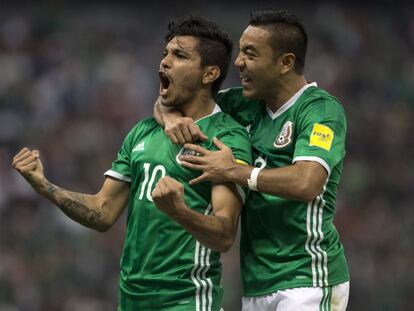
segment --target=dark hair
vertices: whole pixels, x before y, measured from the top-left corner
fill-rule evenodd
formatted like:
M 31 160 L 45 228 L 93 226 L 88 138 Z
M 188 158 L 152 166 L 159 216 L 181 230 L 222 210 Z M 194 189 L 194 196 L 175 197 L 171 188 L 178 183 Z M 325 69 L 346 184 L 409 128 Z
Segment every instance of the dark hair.
M 256 26 L 264 26 L 268 28 L 272 34 L 270 45 L 277 51 L 284 53 L 291 53 L 295 54 L 296 58 L 294 69 L 297 74 L 302 74 L 304 70 L 307 47 L 307 34 L 303 25 L 297 17 L 288 11 L 280 11 L 272 9 L 266 9 L 253 12 L 250 15 L 249 25 Z
M 168 42 L 177 36 L 192 36 L 198 38 L 197 50 L 201 59 L 201 67 L 211 65 L 219 67 L 221 74 L 213 83 L 212 88 L 212 95 L 215 96 L 219 90 L 223 82 L 227 75 L 231 58 L 233 46 L 233 43 L 226 32 L 216 24 L 193 13 L 170 22 L 168 26 L 168 33 L 166 36 L 166 42 Z

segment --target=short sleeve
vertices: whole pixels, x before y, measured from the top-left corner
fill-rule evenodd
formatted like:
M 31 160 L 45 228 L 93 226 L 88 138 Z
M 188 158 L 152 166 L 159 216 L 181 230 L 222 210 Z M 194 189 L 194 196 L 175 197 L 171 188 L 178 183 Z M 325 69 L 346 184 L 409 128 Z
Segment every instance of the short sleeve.
M 230 115 L 239 123 L 244 126 L 250 125 L 253 121 L 255 114 L 263 107 L 263 103 L 259 101 L 251 100 L 244 98 L 242 94 L 242 87 L 237 87 L 220 91 L 216 96 L 216 100 L 222 111 Z
M 241 127 L 237 127 L 237 128 L 226 131 L 221 137 L 217 137 L 227 146 L 232 149 L 233 154 L 236 159 L 241 163 L 248 165 L 252 164 L 252 157 L 251 144 L 250 139 L 245 129 Z
M 345 153 L 345 140 L 347 127 L 345 114 L 341 105 L 335 99 L 322 99 L 309 103 L 301 113 L 299 118 L 298 127 L 298 137 L 295 148 L 293 162 L 302 161 L 314 161 L 320 163 L 327 171 L 329 176 L 334 167 L 343 160 Z
M 112 167 L 110 170 L 106 171 L 104 175 L 107 176 L 113 177 L 113 178 L 127 182 L 131 182 L 131 169 L 130 158 L 133 144 L 132 143 L 133 131 L 131 131 L 126 137 L 118 153 L 116 160 L 112 163 Z
M 241 127 L 236 127 L 238 128 L 230 129 L 219 136 L 217 136 L 223 143 L 231 149 L 236 160 L 240 164 L 247 165 L 251 165 L 252 161 L 252 155 L 251 144 L 250 139 L 245 129 Z M 236 184 L 236 187 L 243 202 L 244 203 L 248 193 L 248 189 Z

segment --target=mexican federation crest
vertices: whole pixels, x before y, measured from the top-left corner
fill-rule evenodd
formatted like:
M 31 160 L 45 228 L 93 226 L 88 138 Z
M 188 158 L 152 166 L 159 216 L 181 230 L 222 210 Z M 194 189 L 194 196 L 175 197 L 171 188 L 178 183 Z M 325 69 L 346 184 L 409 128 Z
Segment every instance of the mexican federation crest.
M 191 149 L 185 148 L 183 147 L 176 156 L 176 160 L 181 166 L 180 156 L 185 155 L 198 156 L 202 156 L 199 153 Z
M 291 121 L 287 121 L 283 126 L 280 133 L 274 142 L 274 146 L 277 148 L 282 148 L 288 145 L 289 145 L 292 140 L 293 130 L 293 124 Z

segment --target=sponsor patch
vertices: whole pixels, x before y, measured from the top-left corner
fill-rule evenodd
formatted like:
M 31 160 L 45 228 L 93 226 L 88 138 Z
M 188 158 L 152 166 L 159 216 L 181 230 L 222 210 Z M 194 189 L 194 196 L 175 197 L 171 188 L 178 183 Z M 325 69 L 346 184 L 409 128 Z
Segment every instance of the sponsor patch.
M 277 148 L 282 148 L 290 144 L 293 131 L 293 124 L 291 121 L 287 121 L 283 126 L 281 131 L 277 138 L 276 138 L 274 142 L 274 146 Z
M 316 146 L 324 149 L 328 151 L 330 151 L 332 144 L 334 136 L 334 133 L 332 129 L 325 125 L 319 124 L 320 123 L 315 123 L 313 127 L 312 132 L 310 136 L 310 141 L 309 145 L 312 146 Z

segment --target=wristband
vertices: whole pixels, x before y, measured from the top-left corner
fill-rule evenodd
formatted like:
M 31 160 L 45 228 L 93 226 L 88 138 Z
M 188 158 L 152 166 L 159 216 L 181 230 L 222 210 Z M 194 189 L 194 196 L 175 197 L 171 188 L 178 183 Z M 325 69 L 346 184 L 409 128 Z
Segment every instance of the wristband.
M 255 167 L 251 172 L 250 178 L 248 179 L 247 180 L 247 184 L 250 190 L 254 191 L 258 191 L 257 184 L 257 180 L 259 173 L 261 169 L 262 168 Z

